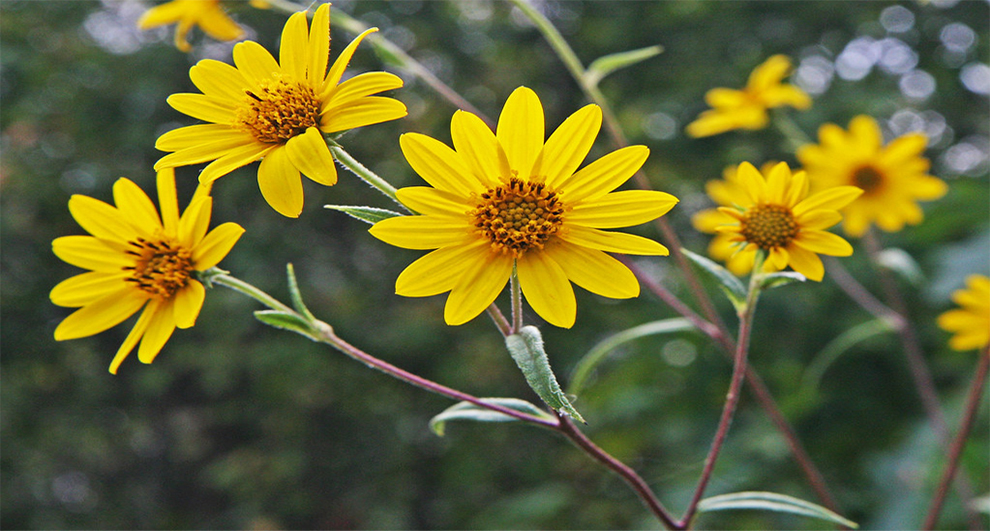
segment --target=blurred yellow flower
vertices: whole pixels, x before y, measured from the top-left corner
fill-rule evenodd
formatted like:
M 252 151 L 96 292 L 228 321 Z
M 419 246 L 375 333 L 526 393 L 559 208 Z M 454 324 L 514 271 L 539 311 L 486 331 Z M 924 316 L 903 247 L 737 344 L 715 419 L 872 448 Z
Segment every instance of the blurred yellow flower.
M 702 112 L 696 120 L 687 125 L 686 130 L 688 135 L 696 138 L 714 135 L 737 129 L 757 130 L 766 127 L 769 122 L 768 109 L 787 105 L 799 109 L 808 109 L 812 104 L 811 98 L 802 90 L 792 85 L 782 83 L 783 78 L 789 74 L 791 69 L 790 59 L 782 55 L 774 55 L 753 70 L 744 89 L 715 88 L 706 92 L 705 99 L 711 109 Z
M 166 100 L 174 108 L 188 115 L 211 123 L 184 127 L 164 133 L 156 143 L 156 148 L 170 152 L 155 164 L 156 169 L 213 161 L 200 173 L 200 182 L 209 183 L 238 168 L 261 159 L 257 180 L 264 198 L 278 212 L 289 217 L 297 217 L 303 208 L 303 191 L 300 172 L 316 182 L 329 186 L 337 182 L 337 173 L 332 156 L 323 135 L 396 119 L 406 115 L 406 107 L 398 100 L 370 95 L 401 87 L 403 83 L 397 76 L 384 72 L 363 73 L 338 84 L 358 44 L 377 27 L 367 30 L 350 43 L 327 71 L 330 41 L 329 26 L 329 4 L 322 4 L 316 11 L 309 30 L 305 11 L 289 17 L 282 33 L 279 64 L 261 45 L 252 41 L 239 42 L 232 51 L 236 67 L 214 60 L 202 60 L 190 69 L 190 79 L 204 94 L 174 94 Z
M 950 310 L 938 316 L 938 325 L 943 329 L 955 334 L 949 341 L 949 346 L 953 349 L 959 351 L 985 348 L 990 342 L 990 278 L 982 275 L 970 275 L 966 280 L 967 288 L 955 291 L 952 296 L 952 300 L 962 308 Z
M 739 165 L 737 172 L 737 188 L 732 191 L 734 198 L 732 207 L 719 207 L 719 211 L 731 218 L 733 223 L 717 226 L 718 232 L 728 235 L 740 254 L 747 255 L 751 268 L 754 254 L 759 250 L 767 252 L 764 271 L 777 271 L 788 266 L 812 280 L 821 281 L 824 275 L 824 267 L 818 255 L 849 256 L 853 251 L 851 245 L 841 237 L 823 230 L 841 221 L 838 211 L 861 194 L 862 190 L 851 186 L 837 187 L 809 196 L 806 172 L 800 171 L 793 174 L 787 164 L 782 162 L 773 167 L 765 176 L 747 161 Z
M 245 32 L 229 17 L 220 5 L 218 0 L 173 0 L 147 10 L 138 21 L 138 28 L 143 29 L 149 29 L 154 27 L 176 23 L 175 46 L 183 52 L 189 52 L 191 47 L 187 39 L 188 33 L 193 26 L 198 26 L 207 34 L 215 39 L 222 41 L 238 40 Z
M 797 157 L 807 171 L 813 190 L 820 190 L 835 186 L 850 185 L 864 189 L 864 194 L 844 209 L 843 231 L 852 238 L 862 236 L 873 222 L 882 230 L 893 232 L 901 230 L 905 224 L 919 224 L 923 218 L 923 213 L 916 201 L 938 199 L 946 193 L 947 187 L 944 181 L 927 174 L 931 163 L 921 155 L 927 144 L 927 138 L 921 132 L 904 135 L 883 146 L 882 132 L 873 117 L 860 115 L 851 120 L 848 132 L 834 124 L 823 124 L 819 130 L 819 144 L 803 145 L 797 152 Z
M 611 192 L 638 171 L 650 152 L 645 146 L 633 146 L 614 151 L 578 170 L 601 128 L 602 110 L 592 103 L 575 112 L 545 141 L 543 106 L 534 91 L 520 86 L 507 99 L 494 134 L 479 117 L 464 111 L 455 112 L 450 125 L 454 149 L 428 136 L 409 132 L 400 138 L 400 146 L 411 167 L 433 187 L 409 187 L 398 190 L 399 200 L 421 215 L 395 217 L 378 222 L 370 231 L 373 236 L 398 247 L 433 251 L 410 264 L 395 281 L 398 295 L 420 297 L 450 292 L 445 308 L 445 321 L 452 326 L 468 322 L 493 303 L 515 270 L 524 296 L 535 311 L 549 323 L 569 329 L 576 319 L 576 305 L 572 282 L 596 294 L 613 298 L 630 298 L 639 295 L 639 282 L 628 268 L 605 252 L 666 256 L 669 250 L 655 241 L 635 235 L 601 230 L 642 224 L 668 212 L 678 200 L 672 195 L 656 191 L 635 190 Z
M 110 366 L 110 372 L 116 374 L 118 368 L 140 340 L 138 356 L 143 363 L 151 363 L 177 327 L 186 328 L 193 326 L 204 301 L 205 289 L 193 274 L 213 267 L 228 253 L 245 230 L 235 223 L 226 223 L 207 233 L 213 205 L 208 186 L 200 186 L 180 219 L 173 170 L 167 169 L 158 173 L 157 184 L 161 217 L 150 199 L 136 184 L 122 177 L 112 187 L 116 207 L 86 196 L 74 195 L 69 202 L 69 209 L 75 219 L 92 236 L 66 236 L 53 240 L 53 251 L 63 261 L 90 271 L 67 279 L 53 288 L 49 297 L 55 305 L 78 309 L 63 320 L 53 334 L 58 341 L 95 335 L 120 323 L 144 307 L 142 314 L 116 354 Z

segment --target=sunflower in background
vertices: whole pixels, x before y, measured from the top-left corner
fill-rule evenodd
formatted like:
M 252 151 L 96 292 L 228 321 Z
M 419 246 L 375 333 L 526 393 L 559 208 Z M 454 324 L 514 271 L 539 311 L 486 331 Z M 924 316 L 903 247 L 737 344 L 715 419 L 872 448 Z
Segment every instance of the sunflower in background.
M 966 280 L 966 288 L 955 291 L 952 295 L 952 300 L 961 307 L 951 310 L 940 315 L 937 322 L 941 328 L 954 334 L 949 341 L 949 347 L 960 352 L 973 349 L 985 349 L 990 343 L 990 278 L 983 275 L 970 275 Z
M 173 0 L 147 10 L 138 21 L 138 27 L 143 30 L 170 24 L 177 24 L 174 40 L 175 45 L 180 51 L 189 52 L 192 48 L 187 39 L 188 34 L 193 26 L 197 26 L 209 36 L 220 41 L 228 41 L 237 40 L 245 34 L 239 25 L 230 18 L 220 4 L 219 0 Z

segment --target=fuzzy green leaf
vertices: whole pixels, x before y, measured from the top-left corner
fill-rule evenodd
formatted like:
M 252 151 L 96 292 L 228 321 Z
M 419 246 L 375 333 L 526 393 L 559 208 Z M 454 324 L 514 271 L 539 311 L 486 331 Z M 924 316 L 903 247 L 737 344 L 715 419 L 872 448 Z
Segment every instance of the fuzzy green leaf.
M 390 210 L 372 207 L 358 206 L 328 205 L 324 205 L 324 208 L 339 211 L 359 220 L 364 221 L 372 225 L 382 220 L 404 215 Z
M 273 310 L 260 310 L 254 312 L 255 317 L 260 321 L 270 326 L 277 328 L 296 332 L 306 336 L 310 336 L 312 329 L 309 323 L 302 317 L 296 314 Z
M 302 299 L 292 263 L 287 263 L 287 278 L 291 301 L 295 310 L 305 317 L 311 320 L 315 320 L 315 318 L 305 305 Z
M 589 66 L 584 74 L 585 80 L 590 86 L 595 86 L 605 77 L 613 72 L 623 68 L 629 67 L 662 53 L 664 47 L 657 45 L 647 47 L 608 55 L 595 59 Z
M 468 420 L 480 422 L 512 422 L 518 419 L 497 411 L 484 408 L 470 402 L 463 401 L 448 408 L 431 419 L 429 423 L 431 430 L 439 436 L 444 436 L 446 422 L 454 420 Z M 481 398 L 484 402 L 508 408 L 552 421 L 555 419 L 533 404 L 524 400 L 512 398 Z
M 682 249 L 682 253 L 697 266 L 698 269 L 703 275 L 716 282 L 732 303 L 737 310 L 745 305 L 747 294 L 747 290 L 740 280 L 726 269 L 720 265 L 706 257 L 697 254 L 686 249 Z
M 806 516 L 831 522 L 854 529 L 858 528 L 858 524 L 843 517 L 828 509 L 812 503 L 785 495 L 769 492 L 740 492 L 711 497 L 701 501 L 697 507 L 699 513 L 723 510 L 746 509 L 754 509 L 788 513 Z
M 505 337 L 506 345 L 511 355 L 523 373 L 526 380 L 530 386 L 546 404 L 555 410 L 564 413 L 581 422 L 586 422 L 571 404 L 560 387 L 550 367 L 539 329 L 532 326 L 525 326 L 518 333 Z
M 786 272 L 777 272 L 764 275 L 760 280 L 760 284 L 761 290 L 766 290 L 790 284 L 796 282 L 804 282 L 808 279 L 803 274 L 795 272 L 788 271 Z

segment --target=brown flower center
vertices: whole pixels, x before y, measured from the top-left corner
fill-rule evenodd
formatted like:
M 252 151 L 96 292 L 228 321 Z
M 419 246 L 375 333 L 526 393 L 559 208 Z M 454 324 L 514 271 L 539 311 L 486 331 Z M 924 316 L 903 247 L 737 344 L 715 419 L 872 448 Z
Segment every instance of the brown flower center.
M 757 205 L 747 211 L 740 223 L 741 233 L 748 242 L 756 245 L 762 249 L 767 250 L 778 247 L 786 247 L 798 233 L 798 226 L 790 209 L 784 206 L 776 205 Z
M 237 112 L 237 122 L 260 142 L 269 144 L 284 143 L 290 139 L 303 133 L 309 128 L 319 126 L 321 105 L 312 88 L 298 83 L 289 83 L 283 80 L 273 82 L 263 83 L 258 93 L 247 91 L 244 102 Z
M 852 184 L 864 190 L 864 194 L 869 194 L 877 189 L 883 184 L 884 180 L 883 174 L 872 166 L 864 166 L 854 170 L 852 178 Z
M 123 268 L 130 271 L 132 275 L 124 280 L 133 284 L 138 288 L 160 299 L 167 300 L 174 296 L 176 292 L 185 287 L 192 275 L 194 270 L 191 251 L 182 247 L 174 247 L 165 240 L 151 241 L 140 237 L 135 241 L 128 242 L 131 248 L 125 252 L 136 257 L 135 265 Z
M 520 258 L 527 251 L 533 248 L 542 249 L 545 244 L 561 227 L 564 209 L 559 199 L 559 195 L 549 189 L 542 183 L 531 183 L 513 177 L 508 183 L 500 185 L 481 194 L 481 200 L 477 207 L 471 212 L 475 225 L 482 234 L 490 240 L 492 250 L 503 253 L 510 253 L 516 258 Z

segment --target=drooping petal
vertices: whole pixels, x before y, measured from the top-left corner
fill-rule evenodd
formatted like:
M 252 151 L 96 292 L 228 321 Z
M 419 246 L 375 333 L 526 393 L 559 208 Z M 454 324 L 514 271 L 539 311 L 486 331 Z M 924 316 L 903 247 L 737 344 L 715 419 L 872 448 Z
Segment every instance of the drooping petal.
M 547 185 L 552 187 L 556 184 L 572 176 L 586 157 L 600 130 L 602 121 L 602 110 L 596 105 L 590 104 L 580 109 L 569 117 L 553 132 L 543 148 L 543 152 L 538 167 L 534 167 L 530 173 L 537 179 L 543 178 Z
M 172 307 L 173 313 L 173 321 L 178 328 L 187 329 L 193 326 L 199 314 L 205 299 L 205 288 L 199 281 L 191 279 L 188 283 L 185 288 L 176 293 L 174 298 Z
M 217 179 L 239 168 L 278 151 L 282 151 L 282 146 L 277 144 L 268 144 L 254 143 L 232 149 L 205 167 L 198 177 L 201 184 L 211 183 Z M 184 152 L 178 152 L 173 155 L 178 155 Z
M 211 176 L 205 182 L 211 182 L 217 178 L 237 168 L 259 159 L 264 151 L 275 148 L 278 144 L 266 144 L 259 142 L 249 135 L 242 134 L 184 148 L 163 157 L 156 162 L 155 167 L 156 171 L 171 167 L 199 164 L 204 162 L 224 160 L 219 166 L 227 168 L 224 173 Z M 236 166 L 230 167 L 232 161 L 238 161 Z M 204 182 L 202 174 L 199 179 Z M 210 174 L 215 173 L 212 168 Z M 251 158 L 244 162 L 245 158 Z
M 321 114 L 320 129 L 326 133 L 338 132 L 397 119 L 407 115 L 407 109 L 403 103 L 395 99 L 384 97 L 368 96 L 341 106 L 331 106 Z
M 151 236 L 164 227 L 154 204 L 145 192 L 129 179 L 121 178 L 114 183 L 113 190 L 114 201 L 121 216 L 133 226 L 144 232 L 144 236 Z
M 395 290 L 398 295 L 410 297 L 421 297 L 432 296 L 452 290 L 471 266 L 480 264 L 481 257 L 490 253 L 490 244 L 480 239 L 466 244 L 440 248 L 421 257 L 410 264 L 396 279 Z
M 400 147 L 406 159 L 415 172 L 435 188 L 467 197 L 473 192 L 480 193 L 486 190 L 479 181 L 471 177 L 471 172 L 465 164 L 459 154 L 441 142 L 428 136 L 417 133 L 407 133 L 400 136 Z
M 573 326 L 576 316 L 576 299 L 569 280 L 563 269 L 543 250 L 532 250 L 517 261 L 517 272 L 521 289 L 527 301 L 536 313 L 548 322 L 558 327 L 569 328 Z
M 77 310 L 64 319 L 58 326 L 54 333 L 55 340 L 60 341 L 85 337 L 97 334 L 117 325 L 138 311 L 143 304 L 148 300 L 148 295 L 139 290 L 132 289 L 119 293 L 111 293 Z
M 568 242 L 590 248 L 610 252 L 639 255 L 654 255 L 665 256 L 669 254 L 669 250 L 662 245 L 652 240 L 632 234 L 616 232 L 610 232 L 578 226 L 570 227 L 566 232 L 560 235 L 561 239 Z
M 139 317 L 136 323 L 116 353 L 110 365 L 109 370 L 110 374 L 116 374 L 120 366 L 144 335 L 153 317 L 157 312 L 162 302 L 153 299 L 149 303 Z
M 470 236 L 472 227 L 468 224 L 466 218 L 462 223 L 458 220 L 440 216 L 402 216 L 385 219 L 376 223 L 369 231 L 374 237 L 397 247 L 422 250 L 435 249 L 452 245 L 462 243 Z
M 617 228 L 638 225 L 657 218 L 669 212 L 678 201 L 674 196 L 663 192 L 642 190 L 628 190 L 611 193 L 591 201 L 585 201 L 577 205 L 565 215 L 566 223 L 599 228 Z
M 88 272 L 77 275 L 64 280 L 55 286 L 50 293 L 50 298 L 53 304 L 64 307 L 78 308 L 84 306 L 113 293 L 120 295 L 125 291 L 133 289 L 123 280 L 130 275 L 123 271 L 116 273 L 94 272 Z
M 547 248 L 546 252 L 561 268 L 570 281 L 591 292 L 605 297 L 621 299 L 636 297 L 640 292 L 640 286 L 634 274 L 624 265 L 614 258 L 600 251 L 560 241 L 557 245 Z
M 507 157 L 499 144 L 495 135 L 487 125 L 477 115 L 458 109 L 453 116 L 451 122 L 451 132 L 454 149 L 461 155 L 464 162 L 471 170 L 473 175 L 481 184 L 481 189 L 490 189 L 509 179 L 511 171 Z
M 623 148 L 610 153 L 589 164 L 558 184 L 557 188 L 567 203 L 573 205 L 580 201 L 593 199 L 609 193 L 632 177 L 642 166 L 649 155 L 649 149 L 645 146 L 635 145 Z
M 534 91 L 526 87 L 519 87 L 512 92 L 504 105 L 497 124 L 496 135 L 507 156 L 511 168 L 517 172 L 520 178 L 529 180 L 533 164 L 544 146 L 545 134 L 544 128 L 545 120 L 542 104 Z
M 193 250 L 192 259 L 196 270 L 203 271 L 215 266 L 228 254 L 233 246 L 245 231 L 241 226 L 233 222 L 229 222 L 212 229 Z
M 63 236 L 55 239 L 52 244 L 53 253 L 67 263 L 84 269 L 109 273 L 115 273 L 121 271 L 123 267 L 132 266 L 134 262 L 133 257 L 124 254 L 119 250 L 109 247 L 107 242 L 88 236 Z
M 493 253 L 474 253 L 464 258 L 468 263 L 456 286 L 452 289 L 444 308 L 444 319 L 447 324 L 454 326 L 466 323 L 478 315 L 493 303 L 508 281 L 512 271 L 513 260 L 511 256 Z
M 70 212 L 80 226 L 90 234 L 101 239 L 118 241 L 124 245 L 133 235 L 134 230 L 119 210 L 108 204 L 90 197 L 76 194 L 70 198 L 68 204 Z
M 318 130 L 314 127 L 310 127 L 302 134 L 289 139 L 286 145 L 286 151 L 292 164 L 311 180 L 326 186 L 333 186 L 337 181 L 337 172 L 333 158 L 325 140 Z
M 258 183 L 263 196 L 270 206 L 284 216 L 293 218 L 298 217 L 302 210 L 304 199 L 301 179 L 299 171 L 291 162 L 285 149 L 275 149 L 268 153 L 261 162 L 258 172 Z
M 145 332 L 141 340 L 138 350 L 138 359 L 143 363 L 149 364 L 154 360 L 174 331 L 176 326 L 171 306 L 175 301 L 164 301 L 161 308 L 152 314 L 151 319 Z
M 789 263 L 792 269 L 802 274 L 809 279 L 817 281 L 822 281 L 824 274 L 824 266 L 818 255 L 813 252 L 804 249 L 798 246 L 792 246 L 788 248 L 790 250 Z
M 417 186 L 400 188 L 397 192 L 397 197 L 402 203 L 419 214 L 443 216 L 454 218 L 462 216 L 466 218 L 472 207 L 464 203 L 463 199 L 458 195 L 431 187 Z

